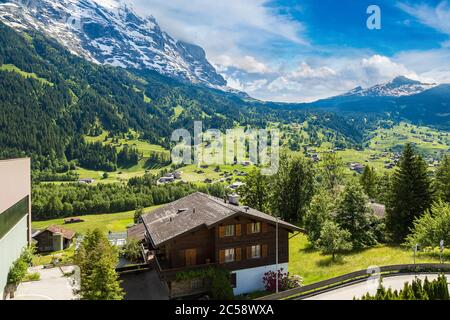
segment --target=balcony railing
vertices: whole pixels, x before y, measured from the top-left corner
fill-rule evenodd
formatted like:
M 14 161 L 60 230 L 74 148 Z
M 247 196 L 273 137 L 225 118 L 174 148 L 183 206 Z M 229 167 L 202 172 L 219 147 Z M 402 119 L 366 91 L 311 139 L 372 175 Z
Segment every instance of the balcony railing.
M 176 278 L 177 273 L 182 272 L 186 272 L 196 270 L 205 269 L 211 267 L 215 267 L 219 265 L 218 263 L 211 263 L 189 266 L 174 268 L 164 268 L 157 257 L 155 257 L 152 262 L 154 267 L 158 272 L 162 280 L 169 281 L 175 280 Z

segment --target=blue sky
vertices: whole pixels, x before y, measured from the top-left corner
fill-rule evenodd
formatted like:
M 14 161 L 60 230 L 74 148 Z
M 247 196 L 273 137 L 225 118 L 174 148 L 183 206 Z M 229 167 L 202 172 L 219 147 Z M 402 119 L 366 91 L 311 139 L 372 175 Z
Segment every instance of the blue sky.
M 206 50 L 208 58 L 224 76 L 232 87 L 242 90 L 259 99 L 282 101 L 310 101 L 342 93 L 360 85 L 364 87 L 388 81 L 399 74 L 427 82 L 450 82 L 450 0 L 377 0 L 274 0 L 189 0 L 131 0 L 138 11 L 155 16 L 163 29 L 176 38 L 201 45 Z M 367 7 L 374 4 L 381 8 L 381 30 L 370 30 L 366 27 Z

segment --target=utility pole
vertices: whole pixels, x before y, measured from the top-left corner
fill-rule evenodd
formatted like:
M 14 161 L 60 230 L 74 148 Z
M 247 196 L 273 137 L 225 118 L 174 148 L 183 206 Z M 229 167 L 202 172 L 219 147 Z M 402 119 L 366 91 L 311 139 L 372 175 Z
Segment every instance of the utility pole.
M 419 249 L 420 244 L 416 243 L 418 244 L 415 244 L 413 248 L 414 254 L 414 266 L 416 263 L 416 256 L 417 252 Z
M 278 216 L 276 216 L 276 293 L 280 292 L 278 286 L 279 288 L 278 269 Z
M 444 240 L 441 240 L 440 243 L 440 263 L 443 264 L 443 260 L 444 244 Z

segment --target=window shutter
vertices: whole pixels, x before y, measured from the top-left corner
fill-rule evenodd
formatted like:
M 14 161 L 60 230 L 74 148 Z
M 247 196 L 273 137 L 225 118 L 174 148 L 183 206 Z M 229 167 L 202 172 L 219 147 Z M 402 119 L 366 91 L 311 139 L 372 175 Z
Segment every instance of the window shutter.
M 236 254 L 235 260 L 237 261 L 241 261 L 241 250 L 242 252 L 241 248 L 236 248 L 235 251 L 235 256 Z
M 219 238 L 223 238 L 225 235 L 225 228 L 224 226 L 220 226 L 219 229 Z
M 219 263 L 221 264 L 225 263 L 225 250 L 219 250 Z
M 235 228 L 236 228 L 236 236 L 241 236 L 241 224 L 237 224 Z
M 185 250 L 179 250 L 179 257 L 180 263 L 184 266 L 186 266 L 186 261 Z
M 268 224 L 266 222 L 262 222 L 261 224 L 262 232 L 265 233 L 268 231 Z
M 268 253 L 268 246 L 269 245 L 266 244 L 262 245 L 262 257 L 265 258 L 267 257 Z
M 248 230 L 246 230 L 248 235 L 252 233 L 251 225 L 252 227 L 251 223 L 249 223 L 246 225 L 246 229 Z
M 250 246 L 249 245 L 246 249 L 246 253 L 247 259 L 251 259 L 252 258 L 251 253 L 252 255 L 252 247 Z

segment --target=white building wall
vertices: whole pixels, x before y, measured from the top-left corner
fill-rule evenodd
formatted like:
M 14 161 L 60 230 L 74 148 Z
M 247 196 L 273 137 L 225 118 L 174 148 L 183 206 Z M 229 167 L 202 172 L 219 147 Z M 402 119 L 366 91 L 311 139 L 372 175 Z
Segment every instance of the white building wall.
M 10 268 L 12 264 L 20 255 L 23 249 L 28 243 L 27 231 L 28 227 L 28 215 L 26 215 L 2 238 L 0 240 L 0 301 L 3 297 L 3 289 L 5 288 L 7 280 L 7 276 Z
M 27 196 L 31 195 L 31 183 L 30 158 L 24 158 L 22 159 L 0 160 L 0 214 Z M 0 239 L 0 299 L 3 299 L 3 290 L 6 284 L 8 272 L 14 260 L 18 258 L 31 237 L 31 213 L 31 196 L 30 199 L 28 214 L 21 219 L 9 232 Z
M 270 265 L 253 268 L 238 270 L 231 272 L 236 275 L 236 288 L 233 289 L 234 295 L 238 295 L 257 291 L 264 290 L 263 277 L 266 272 L 271 271 L 276 271 L 276 264 Z M 283 269 L 283 273 L 288 271 L 288 263 L 282 263 L 278 265 L 278 269 Z

